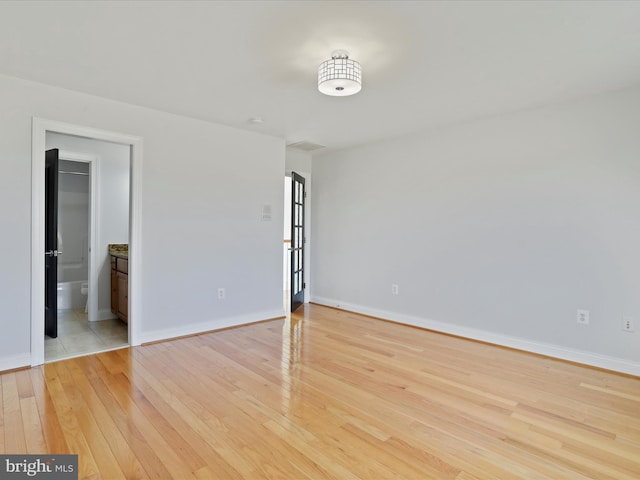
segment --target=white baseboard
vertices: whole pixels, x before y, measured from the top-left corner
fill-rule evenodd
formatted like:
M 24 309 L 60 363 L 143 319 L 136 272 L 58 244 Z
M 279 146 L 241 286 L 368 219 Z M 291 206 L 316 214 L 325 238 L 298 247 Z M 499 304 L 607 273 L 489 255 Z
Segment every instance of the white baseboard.
M 468 327 L 427 319 L 420 318 L 343 302 L 338 300 L 315 296 L 311 296 L 311 302 L 383 319 L 398 323 L 420 327 L 431 330 L 516 349 L 578 363 L 636 376 L 640 376 L 640 363 L 590 352 L 573 349 L 552 344 L 538 342 Z
M 194 324 L 167 329 L 145 332 L 140 332 L 140 343 L 142 344 L 197 334 L 220 329 L 242 325 L 286 316 L 282 308 L 281 310 L 276 310 L 211 320 Z
M 0 372 L 25 367 L 31 367 L 31 354 L 23 354 L 21 355 L 16 355 L 12 356 L 0 357 Z

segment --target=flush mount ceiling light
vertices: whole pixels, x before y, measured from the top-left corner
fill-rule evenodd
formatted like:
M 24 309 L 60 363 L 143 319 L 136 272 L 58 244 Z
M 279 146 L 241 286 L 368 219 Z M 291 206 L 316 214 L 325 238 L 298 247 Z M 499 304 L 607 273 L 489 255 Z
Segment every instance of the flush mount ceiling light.
M 337 50 L 332 53 L 332 58 L 320 64 L 318 72 L 318 88 L 321 93 L 332 96 L 346 96 L 358 93 L 361 89 L 361 67 L 358 62 L 349 58 L 349 53 L 344 50 Z

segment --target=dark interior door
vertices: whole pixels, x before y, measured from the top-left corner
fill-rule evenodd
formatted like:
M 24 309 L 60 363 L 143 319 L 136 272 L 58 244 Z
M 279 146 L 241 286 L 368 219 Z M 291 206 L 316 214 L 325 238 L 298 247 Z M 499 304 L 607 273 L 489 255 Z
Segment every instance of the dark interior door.
M 57 283 L 58 245 L 57 241 L 58 223 L 58 169 L 59 153 L 58 149 L 46 150 L 45 185 L 45 334 L 53 338 L 57 338 Z
M 290 280 L 291 290 L 291 312 L 293 312 L 304 303 L 304 290 L 305 286 L 304 277 L 304 255 L 305 233 L 304 220 L 305 222 L 305 178 L 292 171 L 291 230 L 291 276 Z

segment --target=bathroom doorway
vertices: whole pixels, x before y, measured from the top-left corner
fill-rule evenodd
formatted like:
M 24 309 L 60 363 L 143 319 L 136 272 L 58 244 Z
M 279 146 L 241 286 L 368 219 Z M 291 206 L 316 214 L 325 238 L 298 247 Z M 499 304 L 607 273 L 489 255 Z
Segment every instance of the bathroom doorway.
M 80 282 L 76 285 L 62 286 L 60 307 L 71 306 L 59 310 L 61 321 L 67 323 L 57 337 L 62 338 L 68 333 L 70 347 L 65 346 L 62 356 L 46 355 L 46 361 L 77 356 L 127 345 L 138 345 L 140 308 L 138 304 L 139 292 L 140 200 L 142 164 L 142 139 L 134 136 L 35 118 L 33 122 L 32 175 L 32 284 L 31 292 L 32 365 L 39 365 L 45 362 L 45 333 L 43 317 L 45 309 L 45 241 L 45 180 L 45 150 L 55 148 L 61 152 L 67 168 L 78 167 L 83 161 L 82 156 L 93 156 L 94 160 L 83 162 L 89 164 L 89 170 L 75 169 L 58 175 L 87 176 L 89 180 L 89 225 L 88 239 L 80 238 L 73 239 L 61 231 L 61 260 L 65 255 L 65 248 L 75 242 L 79 247 L 79 254 L 61 263 L 63 283 Z M 111 313 L 110 262 L 108 247 L 109 243 L 125 243 L 130 245 L 129 252 L 128 323 L 124 324 Z M 108 344 L 104 339 L 117 336 L 107 323 L 113 320 L 122 333 L 118 345 Z M 122 152 L 120 159 L 114 163 L 101 147 Z M 90 348 L 81 348 L 81 342 L 90 347 L 89 336 L 97 337 L 98 342 Z M 83 263 L 88 263 L 87 278 L 75 278 L 76 274 L 83 277 Z M 121 162 L 124 166 L 119 175 L 112 167 Z M 116 204 L 125 204 L 119 211 L 109 210 Z M 112 222 L 121 224 L 114 232 Z M 84 186 L 75 185 L 76 190 L 83 190 Z M 76 207 L 81 203 L 77 194 Z
M 45 281 L 46 292 L 58 292 L 47 296 L 47 327 L 45 331 L 45 362 L 121 347 L 128 345 L 128 329 L 126 324 L 116 318 L 110 308 L 111 291 L 107 245 L 111 241 L 128 244 L 129 232 L 129 192 L 130 152 L 127 146 L 52 132 L 46 132 L 47 155 L 55 149 L 58 153 L 57 198 L 50 202 L 58 207 L 54 213 L 46 215 L 57 219 L 57 230 L 53 232 L 46 226 L 46 238 L 55 235 L 52 243 L 57 265 L 55 277 L 48 271 Z

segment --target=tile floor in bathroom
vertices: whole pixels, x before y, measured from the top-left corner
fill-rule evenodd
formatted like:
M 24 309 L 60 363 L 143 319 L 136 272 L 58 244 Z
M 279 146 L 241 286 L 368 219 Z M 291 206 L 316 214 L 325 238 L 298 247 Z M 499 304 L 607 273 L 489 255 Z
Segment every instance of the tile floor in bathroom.
M 127 325 L 118 319 L 88 322 L 87 315 L 83 309 L 74 309 L 70 310 L 58 310 L 58 337 L 54 339 L 49 337 L 45 337 L 45 362 L 49 362 L 111 349 L 128 345 L 128 330 Z

